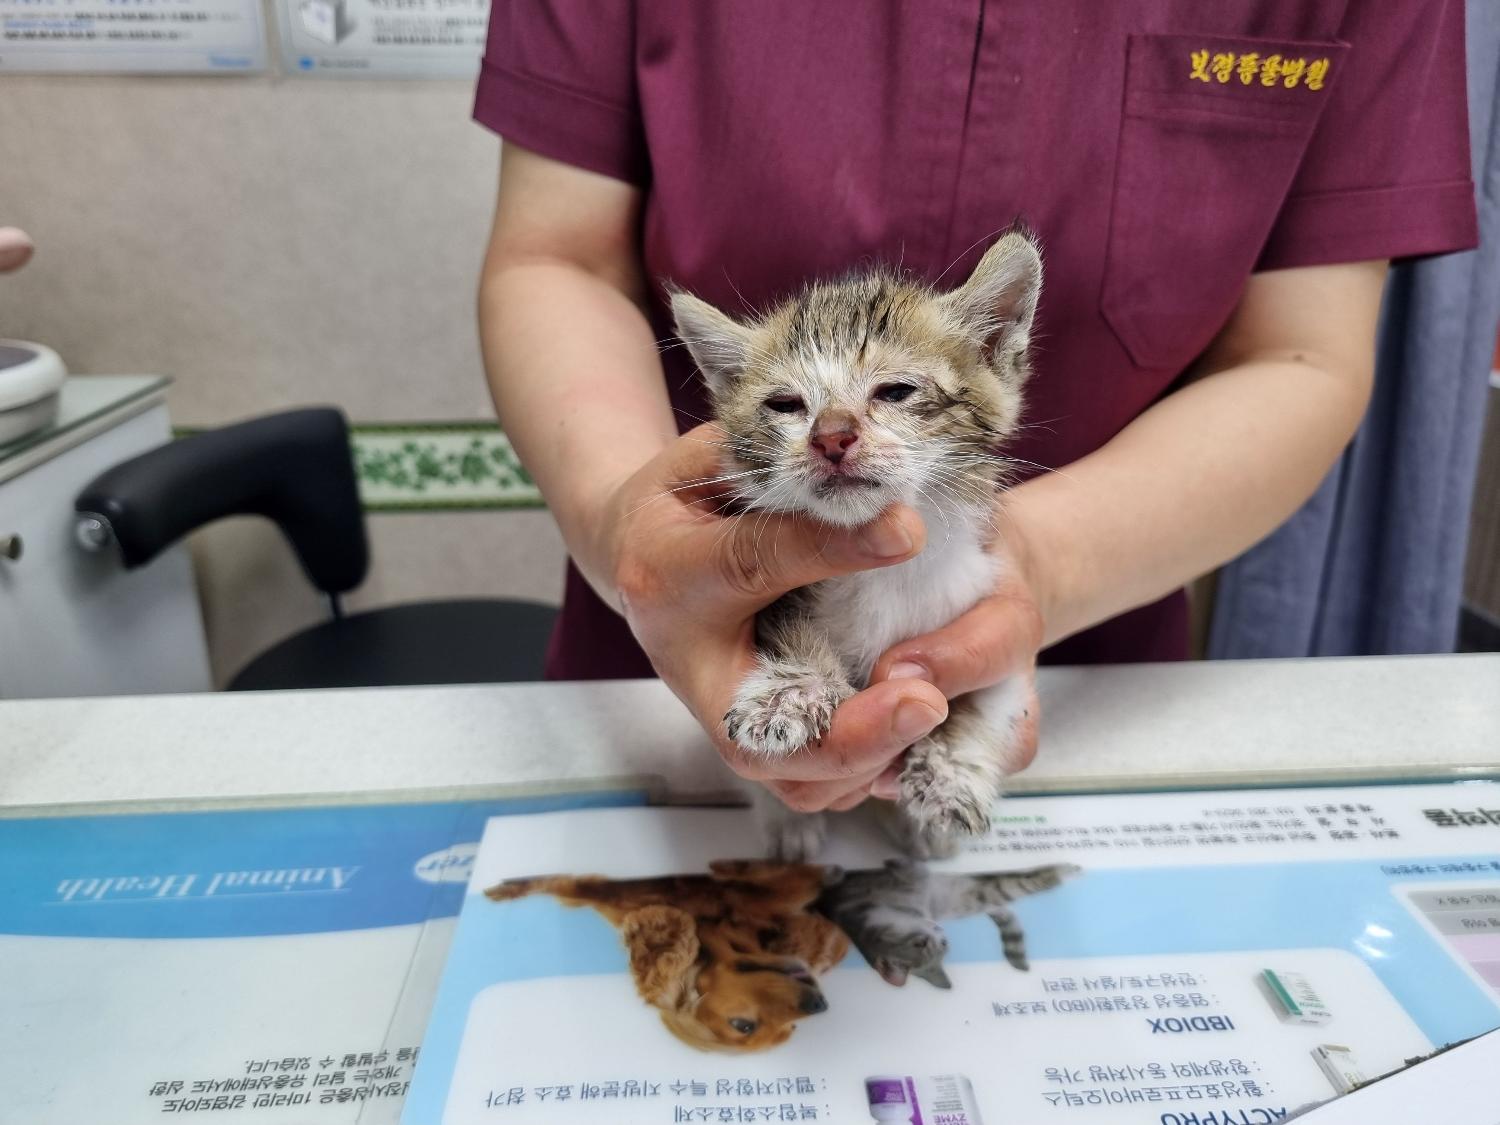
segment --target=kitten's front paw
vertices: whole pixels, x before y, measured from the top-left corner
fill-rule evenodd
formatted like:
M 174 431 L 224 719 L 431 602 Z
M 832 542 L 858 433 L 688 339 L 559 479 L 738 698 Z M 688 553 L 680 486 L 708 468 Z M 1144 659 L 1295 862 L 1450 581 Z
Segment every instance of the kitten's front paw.
M 830 729 L 834 711 L 847 695 L 843 687 L 816 676 L 781 677 L 755 673 L 742 684 L 733 705 L 724 717 L 726 732 L 743 750 L 765 757 L 781 757 L 821 739 Z

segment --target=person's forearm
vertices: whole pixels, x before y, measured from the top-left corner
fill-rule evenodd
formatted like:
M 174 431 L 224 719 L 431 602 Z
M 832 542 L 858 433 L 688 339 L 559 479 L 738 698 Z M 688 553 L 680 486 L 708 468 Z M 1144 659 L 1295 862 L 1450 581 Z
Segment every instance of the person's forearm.
M 1043 606 L 1047 644 L 1161 597 L 1237 555 L 1283 522 L 1315 489 L 1356 429 L 1368 396 L 1367 384 L 1304 362 L 1253 362 L 1209 375 L 1160 401 L 1101 449 L 1057 473 L 1043 475 L 1013 490 L 1005 506 L 1037 557 L 1046 559 L 1052 572 L 1039 577 L 1049 603 Z
M 480 323 L 486 367 L 495 404 L 507 436 L 546 499 L 574 559 L 594 589 L 613 605 L 615 601 L 607 545 L 601 533 L 601 515 L 615 489 L 677 436 L 653 335 L 639 307 L 615 284 L 571 263 L 543 258 L 523 258 L 497 263 L 487 270 L 480 294 Z
M 1231 321 L 1206 353 L 1193 380 L 1146 411 L 1105 446 L 1056 473 L 1045 474 L 1016 488 L 1004 501 L 1023 557 L 1034 572 L 1047 644 L 1157 599 L 1229 560 L 1271 532 L 1313 493 L 1356 429 L 1367 403 L 1373 378 L 1374 336 L 1387 264 L 1368 262 L 1281 271 L 1253 276 Z

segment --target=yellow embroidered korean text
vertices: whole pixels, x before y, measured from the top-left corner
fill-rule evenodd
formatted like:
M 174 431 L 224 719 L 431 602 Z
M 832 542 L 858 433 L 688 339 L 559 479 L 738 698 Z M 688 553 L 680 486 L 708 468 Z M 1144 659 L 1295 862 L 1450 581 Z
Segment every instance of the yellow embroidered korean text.
M 1327 58 L 1311 60 L 1274 54 L 1262 57 L 1257 51 L 1238 54 L 1201 49 L 1190 52 L 1189 79 L 1208 83 L 1227 84 L 1237 78 L 1242 85 L 1259 84 L 1266 87 L 1302 88 L 1315 91 L 1324 90 L 1332 61 Z

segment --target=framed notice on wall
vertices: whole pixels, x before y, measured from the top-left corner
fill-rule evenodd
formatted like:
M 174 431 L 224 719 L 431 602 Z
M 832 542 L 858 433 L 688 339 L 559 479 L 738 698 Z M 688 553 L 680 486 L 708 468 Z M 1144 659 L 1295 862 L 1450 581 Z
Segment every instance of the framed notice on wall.
M 284 68 L 287 73 L 326 77 L 397 77 L 470 78 L 476 75 L 487 32 L 489 0 L 275 0 Z
M 259 0 L 0 0 L 0 72 L 145 73 L 248 73 L 264 70 L 266 63 L 265 32 Z

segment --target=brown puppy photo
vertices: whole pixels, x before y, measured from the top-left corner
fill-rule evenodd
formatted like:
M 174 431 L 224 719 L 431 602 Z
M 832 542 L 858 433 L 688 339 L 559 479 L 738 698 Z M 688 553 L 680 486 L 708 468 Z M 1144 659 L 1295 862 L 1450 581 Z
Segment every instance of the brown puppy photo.
M 828 1004 L 815 978 L 843 960 L 850 943 L 839 927 L 809 909 L 838 870 L 824 866 L 753 861 L 715 861 L 707 874 L 624 880 L 592 876 L 555 876 L 511 879 L 485 890 L 488 898 L 501 903 L 536 894 L 550 894 L 569 906 L 591 906 L 618 929 L 628 952 L 630 970 L 642 999 L 658 1010 L 664 1024 L 680 1041 L 703 1051 L 758 1052 L 788 1041 L 798 1020 L 826 1011 Z

